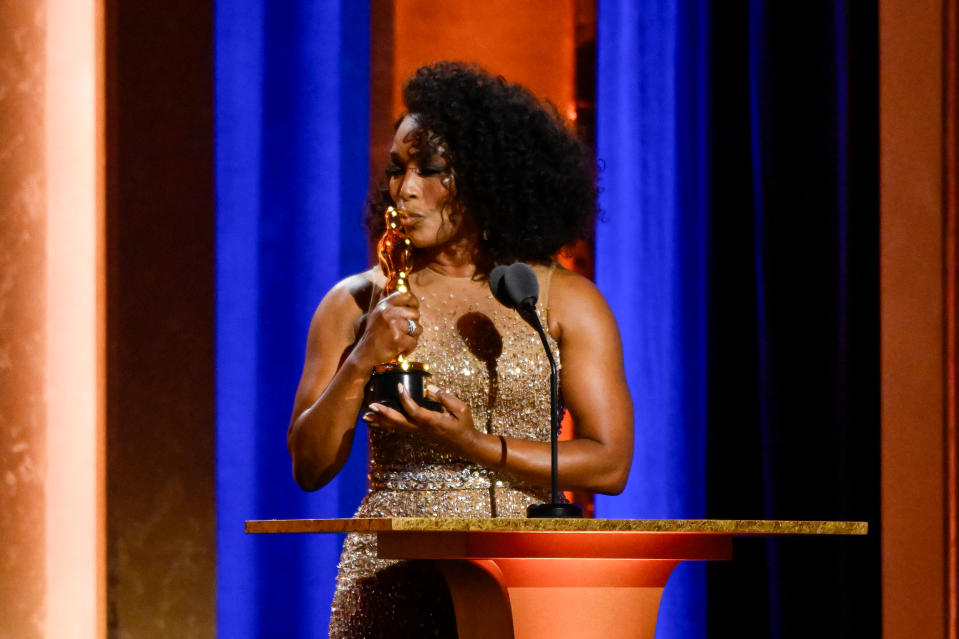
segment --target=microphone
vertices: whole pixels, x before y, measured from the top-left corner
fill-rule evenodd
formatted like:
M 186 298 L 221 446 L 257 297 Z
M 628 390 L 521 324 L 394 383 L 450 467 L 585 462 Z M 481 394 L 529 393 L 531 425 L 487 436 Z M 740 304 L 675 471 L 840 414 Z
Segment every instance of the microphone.
M 539 295 L 539 283 L 534 271 L 528 264 L 518 262 L 509 266 L 501 265 L 492 270 L 489 277 L 489 286 L 494 297 L 502 304 L 517 311 L 524 320 L 536 330 L 543 344 L 550 366 L 550 406 L 551 429 L 550 433 L 551 455 L 551 503 L 530 505 L 527 509 L 527 518 L 560 518 L 583 517 L 583 510 L 578 504 L 560 503 L 558 484 L 558 433 L 559 429 L 558 398 L 558 369 L 544 329 L 535 310 Z
M 505 287 L 504 280 L 505 275 L 509 268 L 507 265 L 499 265 L 490 272 L 489 279 L 489 286 L 494 297 L 498 301 L 506 307 L 513 308 L 513 303 L 511 298 Z
M 539 292 L 539 285 L 535 273 L 530 266 L 524 263 L 515 263 L 511 265 L 501 265 L 494 268 L 489 275 L 489 286 L 494 297 L 503 305 L 516 310 L 524 314 L 524 319 L 536 329 L 540 319 L 535 314 L 535 305 L 538 300 Z M 533 317 L 525 316 L 531 312 Z

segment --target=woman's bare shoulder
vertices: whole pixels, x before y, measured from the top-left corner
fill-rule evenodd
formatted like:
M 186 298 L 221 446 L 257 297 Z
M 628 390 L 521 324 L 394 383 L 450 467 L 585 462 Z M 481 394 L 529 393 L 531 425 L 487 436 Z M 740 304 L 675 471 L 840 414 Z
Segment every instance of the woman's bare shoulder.
M 558 265 L 554 269 L 551 280 L 548 312 L 551 332 L 559 339 L 564 329 L 598 323 L 605 323 L 612 320 L 612 311 L 598 287 L 587 277 Z
M 348 276 L 335 284 L 327 293 L 319 304 L 317 312 L 328 310 L 337 310 L 341 311 L 353 308 L 365 313 L 368 309 L 376 290 L 382 287 L 385 280 L 378 268 L 372 268 L 366 271 Z
M 571 292 L 574 294 L 581 294 L 586 291 L 598 291 L 594 283 L 588 278 L 574 271 L 567 268 L 561 264 L 556 263 L 553 271 L 552 280 L 552 291 L 559 290 L 560 294 Z
M 314 313 L 311 323 L 311 336 L 320 337 L 322 333 L 329 332 L 351 336 L 362 316 L 369 312 L 385 280 L 378 268 L 369 270 L 349 276 L 339 281 L 330 289 L 319 303 Z
M 597 305 L 602 309 L 608 310 L 608 306 L 602 294 L 596 285 L 588 278 L 557 263 L 552 276 L 550 290 L 550 304 L 551 310 L 554 305 L 563 306 L 572 304 L 577 305 L 586 304 L 590 306 Z

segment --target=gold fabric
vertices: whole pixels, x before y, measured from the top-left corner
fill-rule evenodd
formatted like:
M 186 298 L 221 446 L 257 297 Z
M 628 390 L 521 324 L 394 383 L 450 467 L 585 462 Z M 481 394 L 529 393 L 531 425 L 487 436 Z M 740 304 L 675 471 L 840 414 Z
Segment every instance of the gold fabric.
M 539 337 L 513 310 L 503 307 L 492 297 L 486 281 L 449 277 L 427 269 L 412 274 L 412 290 L 420 299 L 422 335 L 409 359 L 428 363 L 432 377 L 429 382 L 455 394 L 470 406 L 475 427 L 482 432 L 545 442 L 549 440 L 549 365 Z M 549 501 L 549 490 L 522 485 L 507 476 L 467 462 L 414 436 L 370 427 L 370 489 L 354 517 L 524 517 L 527 505 Z M 340 561 L 330 627 L 330 638 L 431 637 L 456 637 L 455 623 L 447 589 L 439 573 L 426 562 L 401 562 L 377 559 L 375 534 L 355 533 L 348 535 Z M 544 326 L 548 325 L 545 310 L 553 267 L 536 266 L 541 292 L 537 311 Z M 560 361 L 557 342 L 549 338 L 558 366 Z

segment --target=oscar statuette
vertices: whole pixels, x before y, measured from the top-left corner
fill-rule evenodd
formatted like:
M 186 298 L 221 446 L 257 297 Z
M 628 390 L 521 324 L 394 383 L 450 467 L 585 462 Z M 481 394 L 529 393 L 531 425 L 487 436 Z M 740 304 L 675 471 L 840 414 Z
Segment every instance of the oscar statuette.
M 430 410 L 442 411 L 442 405 L 424 398 L 425 379 L 430 376 L 427 363 L 410 361 L 401 353 L 395 360 L 376 365 L 366 388 L 364 404 L 379 403 L 401 412 L 405 413 L 397 391 L 397 385 L 402 384 L 416 403 Z M 377 245 L 378 262 L 386 278 L 384 289 L 384 297 L 397 292 L 406 292 L 410 290 L 408 279 L 412 268 L 412 243 L 403 232 L 398 221 L 398 211 L 392 206 L 385 211 L 386 228 Z

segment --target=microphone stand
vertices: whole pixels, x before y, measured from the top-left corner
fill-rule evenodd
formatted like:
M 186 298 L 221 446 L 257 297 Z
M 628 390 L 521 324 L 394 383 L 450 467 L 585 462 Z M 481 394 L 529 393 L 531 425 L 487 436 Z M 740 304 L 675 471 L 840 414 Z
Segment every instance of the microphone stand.
M 543 344 L 550 366 L 550 407 L 551 427 L 550 434 L 551 456 L 551 503 L 533 504 L 527 507 L 527 518 L 583 518 L 583 510 L 578 504 L 561 502 L 558 484 L 558 440 L 559 426 L 558 371 L 552 351 L 549 345 L 545 331 L 535 312 L 535 300 L 524 300 L 523 304 L 516 309 L 527 315 L 526 319 L 536 330 Z

